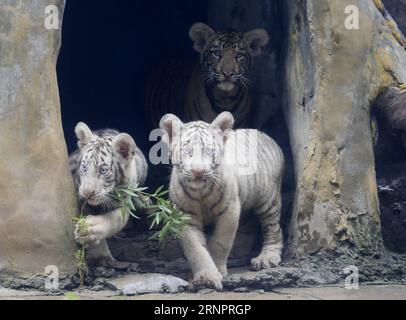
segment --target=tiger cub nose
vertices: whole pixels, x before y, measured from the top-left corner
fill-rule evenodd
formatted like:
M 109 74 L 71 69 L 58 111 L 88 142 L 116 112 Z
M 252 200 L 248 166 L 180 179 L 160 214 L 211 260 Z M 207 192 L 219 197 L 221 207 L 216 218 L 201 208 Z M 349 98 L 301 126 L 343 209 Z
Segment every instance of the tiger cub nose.
M 205 171 L 206 170 L 196 169 L 192 169 L 191 171 L 194 177 L 196 178 L 200 178 L 204 175 Z
M 95 193 L 95 191 L 88 189 L 90 190 L 82 190 L 82 192 L 83 196 L 87 199 L 91 198 Z
M 228 72 L 224 71 L 222 72 L 224 77 L 228 79 L 232 77 L 234 74 L 234 72 L 230 71 L 232 72 Z

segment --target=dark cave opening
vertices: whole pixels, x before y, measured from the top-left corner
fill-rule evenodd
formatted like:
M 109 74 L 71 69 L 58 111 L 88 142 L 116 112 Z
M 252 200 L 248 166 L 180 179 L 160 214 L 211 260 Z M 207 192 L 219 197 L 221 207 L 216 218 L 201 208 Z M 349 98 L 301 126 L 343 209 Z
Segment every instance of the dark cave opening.
M 403 146 L 399 133 L 387 129 L 384 124 L 384 121 L 378 117 L 379 140 L 375 148 L 376 170 L 377 175 L 378 193 L 380 203 L 382 235 L 385 247 L 395 252 L 402 253 L 406 253 L 406 171 L 406 151 Z
M 145 151 L 148 147 L 149 130 L 143 106 L 145 79 L 149 70 L 160 60 L 174 56 L 193 56 L 194 52 L 188 37 L 188 30 L 193 21 L 206 21 L 207 11 L 207 1 L 193 1 L 181 0 L 170 2 L 164 0 L 152 1 L 67 1 L 63 19 L 62 44 L 57 66 L 58 80 L 60 91 L 63 125 L 69 153 L 76 148 L 76 140 L 73 130 L 78 121 L 84 121 L 91 129 L 116 128 L 133 136 L 137 144 Z
M 76 147 L 76 139 L 73 130 L 77 122 L 82 121 L 88 124 L 91 129 L 110 128 L 129 133 L 147 157 L 151 146 L 155 143 L 148 140 L 150 131 L 154 129 L 147 116 L 144 107 L 145 85 L 149 73 L 158 63 L 168 58 L 198 58 L 198 54 L 194 51 L 187 32 L 193 23 L 199 21 L 207 22 L 215 28 L 223 29 L 234 28 L 244 31 L 260 27 L 266 28 L 271 39 L 265 55 L 257 59 L 251 73 L 254 103 L 260 118 L 264 111 L 268 116 L 261 129 L 275 139 L 283 150 L 286 162 L 282 194 L 283 204 L 281 224 L 286 242 L 295 185 L 293 164 L 288 131 L 284 118 L 282 107 L 281 86 L 283 31 L 283 15 L 279 14 L 284 2 L 278 1 L 254 1 L 242 2 L 245 7 L 235 6 L 229 16 L 237 21 L 246 19 L 245 10 L 256 6 L 255 10 L 260 10 L 259 21 L 249 20 L 245 23 L 228 23 L 226 17 L 213 10 L 213 1 L 207 0 L 192 1 L 180 0 L 172 2 L 159 0 L 154 2 L 146 1 L 117 1 L 113 3 L 105 1 L 67 1 L 64 16 L 62 35 L 62 44 L 57 67 L 61 101 L 62 119 L 68 151 L 72 152 Z M 171 260 L 181 255 L 177 244 L 171 242 L 164 250 L 156 249 L 155 244 L 147 241 L 150 234 L 148 233 L 149 221 L 135 221 L 131 219 L 127 228 L 117 237 L 110 240 L 113 255 L 119 260 L 134 261 L 155 258 L 158 253 L 164 259 Z M 167 184 L 170 172 L 168 168 L 150 165 L 146 186 L 153 190 L 162 184 Z M 251 251 L 248 247 L 254 245 L 247 238 L 252 231 L 252 221 L 247 221 L 248 225 L 247 230 L 242 226 L 242 237 L 237 246 L 247 247 L 245 251 Z M 237 260 L 242 258 L 241 254 L 237 254 Z M 269 91 L 263 95 L 263 88 Z
M 384 116 L 378 112 L 373 111 L 377 119 L 378 133 L 378 141 L 375 150 L 376 169 L 381 216 L 382 235 L 385 246 L 390 250 L 401 253 L 406 253 L 406 177 L 406 150 L 401 138 L 401 132 L 390 129 Z M 403 33 L 406 33 L 406 21 L 405 16 L 406 10 L 406 1 L 384 0 L 383 2 L 386 8 L 395 20 Z M 375 102 L 374 109 L 379 109 L 379 105 Z

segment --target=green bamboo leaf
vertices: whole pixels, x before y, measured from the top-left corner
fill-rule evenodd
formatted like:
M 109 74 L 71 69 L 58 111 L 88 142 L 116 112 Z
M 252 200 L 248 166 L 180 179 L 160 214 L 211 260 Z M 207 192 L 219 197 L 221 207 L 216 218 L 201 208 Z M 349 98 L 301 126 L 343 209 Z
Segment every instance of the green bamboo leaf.
M 126 194 L 131 196 L 138 197 L 138 194 L 130 190 L 123 189 L 122 192 Z
M 135 211 L 136 209 L 134 205 L 132 200 L 130 198 L 130 201 L 128 201 L 128 206 L 131 210 L 129 211 Z
M 155 194 L 159 194 L 162 190 L 164 187 L 165 186 L 161 186 L 157 188 L 155 192 Z
M 160 227 L 160 230 L 150 238 L 158 241 L 159 245 L 164 246 L 168 238 L 178 238 L 180 233 L 183 231 L 190 217 L 182 212 L 167 198 L 169 191 L 162 186 L 158 187 L 153 194 L 146 192 L 147 188 L 145 187 L 131 186 L 121 186 L 114 189 L 111 193 L 111 197 L 119 202 L 122 208 L 123 218 L 127 209 L 129 211 L 130 215 L 138 219 L 140 218 L 133 212 L 139 208 L 148 209 L 148 213 L 147 218 L 152 220 L 149 229 Z

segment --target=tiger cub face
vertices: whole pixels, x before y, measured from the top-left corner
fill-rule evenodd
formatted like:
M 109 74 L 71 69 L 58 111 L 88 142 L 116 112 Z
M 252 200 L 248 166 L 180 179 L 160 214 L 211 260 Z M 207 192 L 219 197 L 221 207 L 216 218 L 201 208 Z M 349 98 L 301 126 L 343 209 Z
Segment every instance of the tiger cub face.
M 234 31 L 216 32 L 206 24 L 198 22 L 194 24 L 189 31 L 189 36 L 194 42 L 194 49 L 201 54 L 200 62 L 206 84 L 213 84 L 219 89 L 227 92 L 231 91 L 240 85 L 247 86 L 247 82 L 246 73 L 250 70 L 252 63 L 252 58 L 261 54 L 263 47 L 267 45 L 269 38 L 267 32 L 263 29 L 257 29 L 244 33 Z
M 78 139 L 78 146 L 80 151 L 79 162 L 79 166 L 77 174 L 78 192 L 80 197 L 92 206 L 105 205 L 109 205 L 111 200 L 109 194 L 114 188 L 127 182 L 131 163 L 135 156 L 136 145 L 132 137 L 127 134 L 109 130 L 99 135 L 92 132 L 86 124 L 79 122 L 75 129 L 75 133 Z
M 163 131 L 163 135 L 162 140 L 167 144 L 170 151 L 171 161 L 183 184 L 196 188 L 208 183 L 218 183 L 217 168 L 222 164 L 223 160 L 224 143 L 228 137 L 227 132 L 232 128 L 234 121 L 232 114 L 228 112 L 223 112 L 210 124 L 200 121 L 190 122 L 185 124 L 173 114 L 168 114 L 163 117 L 160 122 L 160 127 Z

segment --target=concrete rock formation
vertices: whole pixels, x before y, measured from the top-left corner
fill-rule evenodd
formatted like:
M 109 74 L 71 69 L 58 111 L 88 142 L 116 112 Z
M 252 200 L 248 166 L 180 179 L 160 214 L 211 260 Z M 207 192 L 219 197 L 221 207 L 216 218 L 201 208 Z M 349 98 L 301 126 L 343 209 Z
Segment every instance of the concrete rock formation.
M 61 0 L 42 1 L 38 0 L 27 1 L 7 0 L 0 3 L 0 168 L 0 269 L 22 273 L 43 273 L 46 266 L 51 265 L 57 266 L 60 273 L 76 271 L 73 255 L 75 248 L 71 227 L 71 218 L 76 212 L 73 187 L 67 163 L 67 152 L 61 124 L 59 96 L 55 68 L 61 40 L 61 27 L 57 30 L 49 30 L 44 27 L 46 5 L 56 5 L 59 10 L 60 24 L 65 3 Z
M 286 84 L 284 110 L 288 123 L 295 164 L 297 187 L 290 233 L 291 254 L 298 255 L 314 252 L 322 248 L 334 248 L 345 244 L 374 251 L 381 246 L 380 223 L 374 158 L 370 125 L 371 103 L 385 87 L 406 81 L 406 56 L 404 48 L 393 32 L 376 1 L 352 1 L 317 0 L 297 1 L 291 0 L 286 3 L 289 25 L 285 66 Z M 355 5 L 359 8 L 360 30 L 348 30 L 344 23 L 346 18 L 345 7 Z

